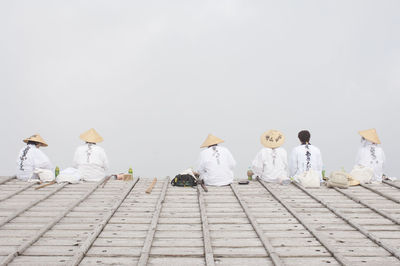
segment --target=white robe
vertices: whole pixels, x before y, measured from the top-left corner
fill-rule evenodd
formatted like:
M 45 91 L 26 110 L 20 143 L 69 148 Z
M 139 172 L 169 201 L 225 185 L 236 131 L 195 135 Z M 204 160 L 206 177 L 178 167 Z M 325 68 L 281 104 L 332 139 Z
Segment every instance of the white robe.
M 356 164 L 371 168 L 374 172 L 374 176 L 371 181 L 375 181 L 380 182 L 382 181 L 382 175 L 384 174 L 383 170 L 385 161 L 385 155 L 383 150 L 380 146 L 362 138 L 361 144 L 361 148 L 360 146 L 356 159 Z
M 323 181 L 322 176 L 322 170 L 323 166 L 321 152 L 318 148 L 310 144 L 306 145 L 301 145 L 294 148 L 291 154 L 290 163 L 290 170 L 291 176 L 295 178 L 296 181 L 298 181 L 296 177 L 297 176 L 311 169 L 317 172 L 320 178 L 321 183 Z
M 260 177 L 263 180 L 267 182 L 280 182 L 288 178 L 288 172 L 287 153 L 284 148 L 280 147 L 273 149 L 265 147 L 259 151 L 252 163 L 252 170 L 256 176 Z
M 98 146 L 94 144 L 84 144 L 86 145 L 79 146 L 76 150 L 73 161 L 73 166 L 79 170 L 81 175 L 82 179 L 86 181 L 98 181 L 105 177 L 106 173 L 108 169 L 108 160 L 105 152 L 103 148 Z
M 42 151 L 32 144 L 29 144 L 20 150 L 17 161 L 17 170 L 16 175 L 18 179 L 26 181 L 30 179 L 36 179 L 39 177 L 34 172 L 35 169 L 46 169 L 53 170 L 53 167 L 49 159 Z
M 234 175 L 233 170 L 236 164 L 235 160 L 230 152 L 227 148 L 219 146 L 213 146 L 207 148 L 201 152 L 198 160 L 197 167 L 197 171 L 200 175 L 200 179 L 203 179 L 206 185 L 217 186 L 222 186 L 232 184 Z

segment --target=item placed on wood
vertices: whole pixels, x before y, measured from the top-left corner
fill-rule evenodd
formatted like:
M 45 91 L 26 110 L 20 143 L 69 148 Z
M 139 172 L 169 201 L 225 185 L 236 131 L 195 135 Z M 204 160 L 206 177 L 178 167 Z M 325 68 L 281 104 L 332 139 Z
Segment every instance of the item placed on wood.
M 344 188 L 348 188 L 349 186 L 349 176 L 347 173 L 340 171 L 335 171 L 333 172 L 332 172 L 327 183 L 327 187 L 333 187 Z
M 374 171 L 371 168 L 362 166 L 360 165 L 355 165 L 350 174 L 353 178 L 357 180 L 362 184 L 366 183 L 370 183 L 374 175 Z
M 249 180 L 241 180 L 237 183 L 241 185 L 245 185 L 249 184 Z
M 208 192 L 208 189 L 205 184 L 204 180 L 199 180 L 201 181 L 198 181 L 201 186 L 205 192 Z
M 55 179 L 54 181 L 52 181 L 48 183 L 43 184 L 35 188 L 35 190 L 37 190 L 47 186 L 52 185 L 56 183 Z
M 149 194 L 150 194 L 157 181 L 157 178 L 154 178 L 154 179 L 150 185 L 145 192 Z
M 320 180 L 319 173 L 316 171 L 312 169 L 309 170 L 304 172 L 297 176 L 296 177 L 296 178 L 303 187 L 310 188 L 320 187 Z
M 119 180 L 128 181 L 133 180 L 133 175 L 131 174 L 125 174 L 121 173 L 121 174 L 116 175 L 116 179 Z

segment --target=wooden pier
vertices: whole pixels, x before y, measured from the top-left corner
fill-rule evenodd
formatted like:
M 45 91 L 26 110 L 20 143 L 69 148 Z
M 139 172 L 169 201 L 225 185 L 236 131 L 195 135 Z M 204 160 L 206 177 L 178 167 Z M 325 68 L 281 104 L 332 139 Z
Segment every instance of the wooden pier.
M 153 178 L 135 178 L 131 181 L 109 180 L 103 187 L 102 183 L 56 184 L 34 190 L 39 185 L 19 181 L 9 177 L 0 177 L 0 265 L 201 265 L 213 266 L 224 265 L 352 265 L 400 265 L 400 182 L 385 182 L 381 184 L 351 187 L 347 189 L 306 189 L 295 184 L 283 186 L 253 180 L 249 185 L 234 184 L 223 187 L 208 187 L 209 191 L 205 193 L 202 188 L 172 187 L 168 179 L 158 179 L 150 193 L 145 190 L 153 183 Z

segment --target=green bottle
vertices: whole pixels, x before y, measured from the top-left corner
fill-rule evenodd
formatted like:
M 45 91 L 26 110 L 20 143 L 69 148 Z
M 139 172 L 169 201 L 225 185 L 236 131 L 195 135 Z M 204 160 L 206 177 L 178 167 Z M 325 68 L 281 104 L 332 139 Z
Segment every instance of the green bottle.
M 251 181 L 252 181 L 253 171 L 252 172 L 251 167 L 249 167 L 247 172 L 248 180 Z
M 132 175 L 133 175 L 133 171 L 132 168 L 129 168 L 128 173 Z
M 58 166 L 56 166 L 55 171 L 55 176 L 56 178 L 59 174 L 60 170 Z

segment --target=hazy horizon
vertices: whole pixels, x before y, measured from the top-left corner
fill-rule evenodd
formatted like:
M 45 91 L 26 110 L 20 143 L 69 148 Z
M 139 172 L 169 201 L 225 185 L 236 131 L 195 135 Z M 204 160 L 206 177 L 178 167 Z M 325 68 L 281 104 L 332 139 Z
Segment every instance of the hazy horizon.
M 303 129 L 311 130 L 311 143 L 321 149 L 325 169 L 329 172 L 344 167 L 348 172 L 352 168 L 360 142 L 359 130 L 376 128 L 387 158 L 385 174 L 400 177 L 397 151 L 399 147 L 396 137 L 400 134 L 399 120 L 400 72 L 400 1 L 354 1 L 149 1 L 143 2 L 121 1 L 6 1 L 0 2 L 0 69 L 2 138 L 6 141 L 0 152 L 2 164 L 0 175 L 14 175 L 18 152 L 23 146 L 22 140 L 37 132 L 50 144 L 44 150 L 54 164 L 63 168 L 71 166 L 75 148 L 82 143 L 78 136 L 90 128 L 95 128 L 105 140 L 99 145 L 105 148 L 110 162 L 110 173 L 120 173 L 132 166 L 136 175 L 146 177 L 176 175 L 182 170 L 195 165 L 203 141 L 210 132 L 225 140 L 224 146 L 230 149 L 238 164 L 234 176 L 245 179 L 247 168 L 261 147 L 259 139 L 263 131 L 276 128 L 286 135 L 284 147 L 289 152 L 298 144 L 297 133 Z

